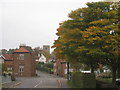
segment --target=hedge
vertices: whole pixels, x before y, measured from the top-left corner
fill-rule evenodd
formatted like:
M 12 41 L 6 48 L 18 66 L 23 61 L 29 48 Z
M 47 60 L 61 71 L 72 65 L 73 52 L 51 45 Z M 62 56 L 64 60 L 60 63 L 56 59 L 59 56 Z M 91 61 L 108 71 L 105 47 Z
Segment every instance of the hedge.
M 96 88 L 96 82 L 95 75 L 91 73 L 83 73 L 77 72 L 73 72 L 72 75 L 71 81 L 74 86 L 81 88 Z

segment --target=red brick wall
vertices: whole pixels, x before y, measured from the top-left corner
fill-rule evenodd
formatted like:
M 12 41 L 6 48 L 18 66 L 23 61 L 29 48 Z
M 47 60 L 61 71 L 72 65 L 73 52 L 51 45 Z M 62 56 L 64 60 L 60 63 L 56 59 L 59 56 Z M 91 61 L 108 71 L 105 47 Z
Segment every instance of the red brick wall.
M 14 73 L 16 76 L 20 76 L 27 77 L 35 76 L 35 60 L 31 54 L 29 53 L 24 53 L 24 60 L 19 60 L 19 54 L 21 53 L 14 53 L 13 57 L 14 61 Z M 19 72 L 19 65 L 22 65 L 20 64 L 24 65 L 24 72 Z
M 13 60 L 6 60 L 4 61 L 5 67 L 9 68 L 8 67 L 14 68 L 13 67 Z
M 54 74 L 57 75 L 64 77 L 66 76 L 65 73 L 65 69 L 67 69 L 66 64 L 67 63 L 61 63 L 66 61 L 62 60 L 56 60 L 56 62 L 54 64 Z

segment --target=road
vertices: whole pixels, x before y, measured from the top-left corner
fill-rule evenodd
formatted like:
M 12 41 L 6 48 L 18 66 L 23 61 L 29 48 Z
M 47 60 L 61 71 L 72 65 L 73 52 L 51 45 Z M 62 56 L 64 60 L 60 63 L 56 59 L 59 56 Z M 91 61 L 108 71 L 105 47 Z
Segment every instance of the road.
M 54 75 L 41 72 L 38 71 L 37 74 L 39 75 L 36 77 L 22 77 L 16 78 L 20 81 L 22 82 L 18 85 L 11 87 L 14 88 L 69 88 L 67 84 L 67 80 L 64 78 L 59 77 Z

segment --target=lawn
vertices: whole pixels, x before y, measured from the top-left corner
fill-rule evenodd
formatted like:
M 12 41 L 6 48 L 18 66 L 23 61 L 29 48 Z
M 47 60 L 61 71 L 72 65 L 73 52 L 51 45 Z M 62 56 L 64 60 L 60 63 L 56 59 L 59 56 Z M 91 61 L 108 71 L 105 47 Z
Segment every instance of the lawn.
M 97 78 L 96 80 L 103 82 L 110 84 L 112 83 L 112 78 Z

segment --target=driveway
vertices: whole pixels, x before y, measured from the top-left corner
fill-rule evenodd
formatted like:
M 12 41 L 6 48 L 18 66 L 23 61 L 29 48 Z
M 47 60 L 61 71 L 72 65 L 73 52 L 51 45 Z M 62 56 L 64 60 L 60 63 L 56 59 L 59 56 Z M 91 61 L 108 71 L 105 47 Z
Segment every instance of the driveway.
M 37 71 L 38 76 L 36 77 L 20 77 L 16 79 L 22 82 L 21 83 L 15 86 L 15 85 L 11 88 L 69 88 L 67 84 L 67 80 L 64 78 L 59 77 L 54 75 L 45 73 L 43 72 Z

